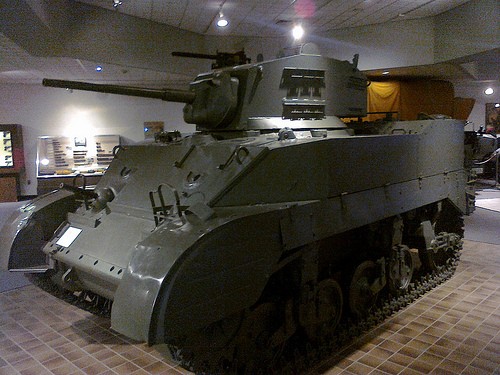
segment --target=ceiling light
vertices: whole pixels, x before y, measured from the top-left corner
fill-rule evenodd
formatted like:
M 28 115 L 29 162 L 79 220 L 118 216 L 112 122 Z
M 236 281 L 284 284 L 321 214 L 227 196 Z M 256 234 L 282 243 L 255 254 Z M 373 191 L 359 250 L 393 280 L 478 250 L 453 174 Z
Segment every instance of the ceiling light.
M 382 75 L 389 75 L 390 72 L 388 71 L 384 71 L 383 70 Z
M 293 28 L 292 32 L 292 36 L 293 34 L 294 39 L 298 40 L 302 38 L 304 34 L 304 30 L 301 25 L 297 25 Z
M 217 19 L 216 24 L 217 26 L 222 28 L 227 26 L 229 22 L 228 21 L 224 16 L 222 11 L 223 5 L 225 1 L 221 4 L 220 5 L 218 10 L 219 16 Z
M 98 72 L 101 72 L 103 68 L 101 67 L 103 66 L 97 65 L 95 69 L 97 73 Z
M 113 0 L 113 7 L 117 8 L 118 6 L 122 5 L 122 1 L 118 0 Z
M 500 103 L 495 103 L 494 107 L 496 108 L 500 108 Z
M 494 90 L 490 87 L 486 89 L 485 88 L 484 93 L 487 95 L 492 95 L 494 92 Z
M 219 12 L 219 17 L 217 21 L 217 26 L 220 27 L 226 27 L 228 24 L 227 18 L 226 20 L 221 12 L 220 14 Z

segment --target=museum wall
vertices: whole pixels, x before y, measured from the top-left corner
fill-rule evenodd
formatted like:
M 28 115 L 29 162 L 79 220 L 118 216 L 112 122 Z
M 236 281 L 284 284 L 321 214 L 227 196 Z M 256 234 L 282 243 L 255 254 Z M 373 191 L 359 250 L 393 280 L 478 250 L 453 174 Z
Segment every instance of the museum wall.
M 64 90 L 60 89 L 46 88 L 39 85 L 13 85 L 5 84 L 0 86 L 0 123 L 7 124 L 20 124 L 23 128 L 23 138 L 26 169 L 20 180 L 22 195 L 37 195 L 36 170 L 36 156 L 37 138 L 41 136 L 81 136 L 106 135 L 111 134 L 120 135 L 123 142 L 128 143 L 144 140 L 143 126 L 145 121 L 163 121 L 165 130 L 178 130 L 184 133 L 194 132 L 194 126 L 185 124 L 182 119 L 182 112 L 183 104 L 116 95 Z
M 495 90 L 495 94 L 487 96 L 484 92 L 485 83 L 479 82 L 480 83 L 472 82 L 458 82 L 454 84 L 455 97 L 465 97 L 475 98 L 475 103 L 471 113 L 468 119 L 470 123 L 467 128 L 467 130 L 478 130 L 480 126 L 485 126 L 486 112 L 485 108 L 487 103 L 500 103 L 500 86 L 499 81 L 487 83 Z

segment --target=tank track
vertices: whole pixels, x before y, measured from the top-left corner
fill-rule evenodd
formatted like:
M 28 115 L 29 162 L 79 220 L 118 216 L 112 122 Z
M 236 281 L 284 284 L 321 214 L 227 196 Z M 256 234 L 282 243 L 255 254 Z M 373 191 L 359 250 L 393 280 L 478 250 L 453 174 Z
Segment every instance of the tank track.
M 83 310 L 104 318 L 111 318 L 111 311 L 112 301 L 87 291 L 71 292 L 60 287 L 52 281 L 50 270 L 45 273 L 33 274 L 27 274 L 25 275 L 31 283 L 48 293 L 62 300 Z
M 422 275 L 412 282 L 405 293 L 397 296 L 388 295 L 371 312 L 369 316 L 357 321 L 350 319 L 341 322 L 334 335 L 329 337 L 325 337 L 319 342 L 314 345 L 309 342 L 302 335 L 298 334 L 287 342 L 281 352 L 276 354 L 271 362 L 259 363 L 259 368 L 245 368 L 242 373 L 241 366 L 226 358 L 220 361 L 225 364 L 213 367 L 197 363 L 196 354 L 191 352 L 186 357 L 184 350 L 176 346 L 167 344 L 174 359 L 184 368 L 199 374 L 209 375 L 224 374 L 289 374 L 306 373 L 319 363 L 337 353 L 350 344 L 359 336 L 377 326 L 398 311 L 412 303 L 431 290 L 452 277 L 457 267 L 463 245 L 462 238 L 454 246 L 452 255 L 447 262 L 436 271 Z M 110 318 L 112 301 L 105 299 L 90 292 L 73 292 L 62 289 L 51 280 L 51 274 L 48 272 L 44 274 L 30 274 L 26 275 L 33 284 L 54 296 L 81 309 L 105 318 Z
M 460 257 L 464 241 L 460 238 L 454 245 L 452 254 L 444 265 L 435 271 L 421 275 L 412 282 L 405 293 L 395 296 L 389 294 L 373 308 L 369 315 L 361 320 L 347 319 L 340 323 L 333 336 L 323 338 L 320 342 L 313 345 L 303 336 L 299 334 L 291 338 L 281 352 L 276 354 L 273 358 L 280 358 L 269 363 L 260 363 L 259 368 L 247 368 L 243 370 L 237 363 L 232 365 L 220 365 L 214 368 L 208 368 L 206 363 L 201 365 L 196 363 L 196 354 L 189 352 L 189 361 L 184 356 L 184 351 L 176 346 L 168 345 L 174 358 L 184 368 L 201 375 L 248 374 L 290 374 L 307 373 L 323 361 L 331 357 L 345 348 L 361 335 L 372 329 L 400 310 L 409 305 L 431 290 L 451 278 L 455 273 Z M 221 362 L 226 364 L 234 362 L 224 358 Z

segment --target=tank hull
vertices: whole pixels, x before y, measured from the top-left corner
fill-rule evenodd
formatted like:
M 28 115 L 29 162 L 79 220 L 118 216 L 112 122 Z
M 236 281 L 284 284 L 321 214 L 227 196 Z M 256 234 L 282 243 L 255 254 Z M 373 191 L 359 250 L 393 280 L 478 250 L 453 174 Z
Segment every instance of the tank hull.
M 199 143 L 195 136 L 180 143 L 164 145 L 132 146 L 120 151 L 96 189 L 100 192 L 110 190 L 115 197 L 100 210 L 81 208 L 67 217 L 67 222 L 43 249 L 57 270 L 60 284 L 70 290 L 89 290 L 112 301 L 111 322 L 115 330 L 137 340 L 158 343 L 172 341 L 252 306 L 259 300 L 268 282 L 298 249 L 355 229 L 385 220 L 437 202 L 448 201 L 462 213 L 465 209 L 465 176 L 463 168 L 463 124 L 452 119 L 391 123 L 379 135 L 358 136 L 342 130 L 326 132 L 323 137 L 313 137 L 309 131 L 295 132 L 295 139 L 279 140 L 276 134 L 221 141 L 203 138 Z M 78 229 L 78 236 L 69 244 L 60 242 L 69 227 Z

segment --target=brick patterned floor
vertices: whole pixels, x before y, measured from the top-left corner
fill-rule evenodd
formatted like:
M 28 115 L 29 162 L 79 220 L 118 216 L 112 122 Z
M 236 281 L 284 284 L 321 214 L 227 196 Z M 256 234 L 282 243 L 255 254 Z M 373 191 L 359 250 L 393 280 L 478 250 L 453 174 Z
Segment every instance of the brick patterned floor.
M 311 374 L 373 374 L 437 374 L 441 375 L 454 374 L 500 374 L 500 246 L 469 241 L 465 242 L 460 264 L 455 275 L 449 280 L 390 318 L 381 325 L 360 338 L 336 356 L 318 366 Z
M 454 277 L 390 318 L 381 325 L 361 337 L 341 352 L 311 370 L 309 374 L 451 374 L 500 374 L 500 246 L 466 240 L 461 262 Z M 109 330 L 109 320 L 100 318 L 65 303 L 30 285 L 0 294 L 0 375 L 7 374 L 39 375 L 44 374 L 190 374 L 163 354 L 159 348 L 133 342 Z

